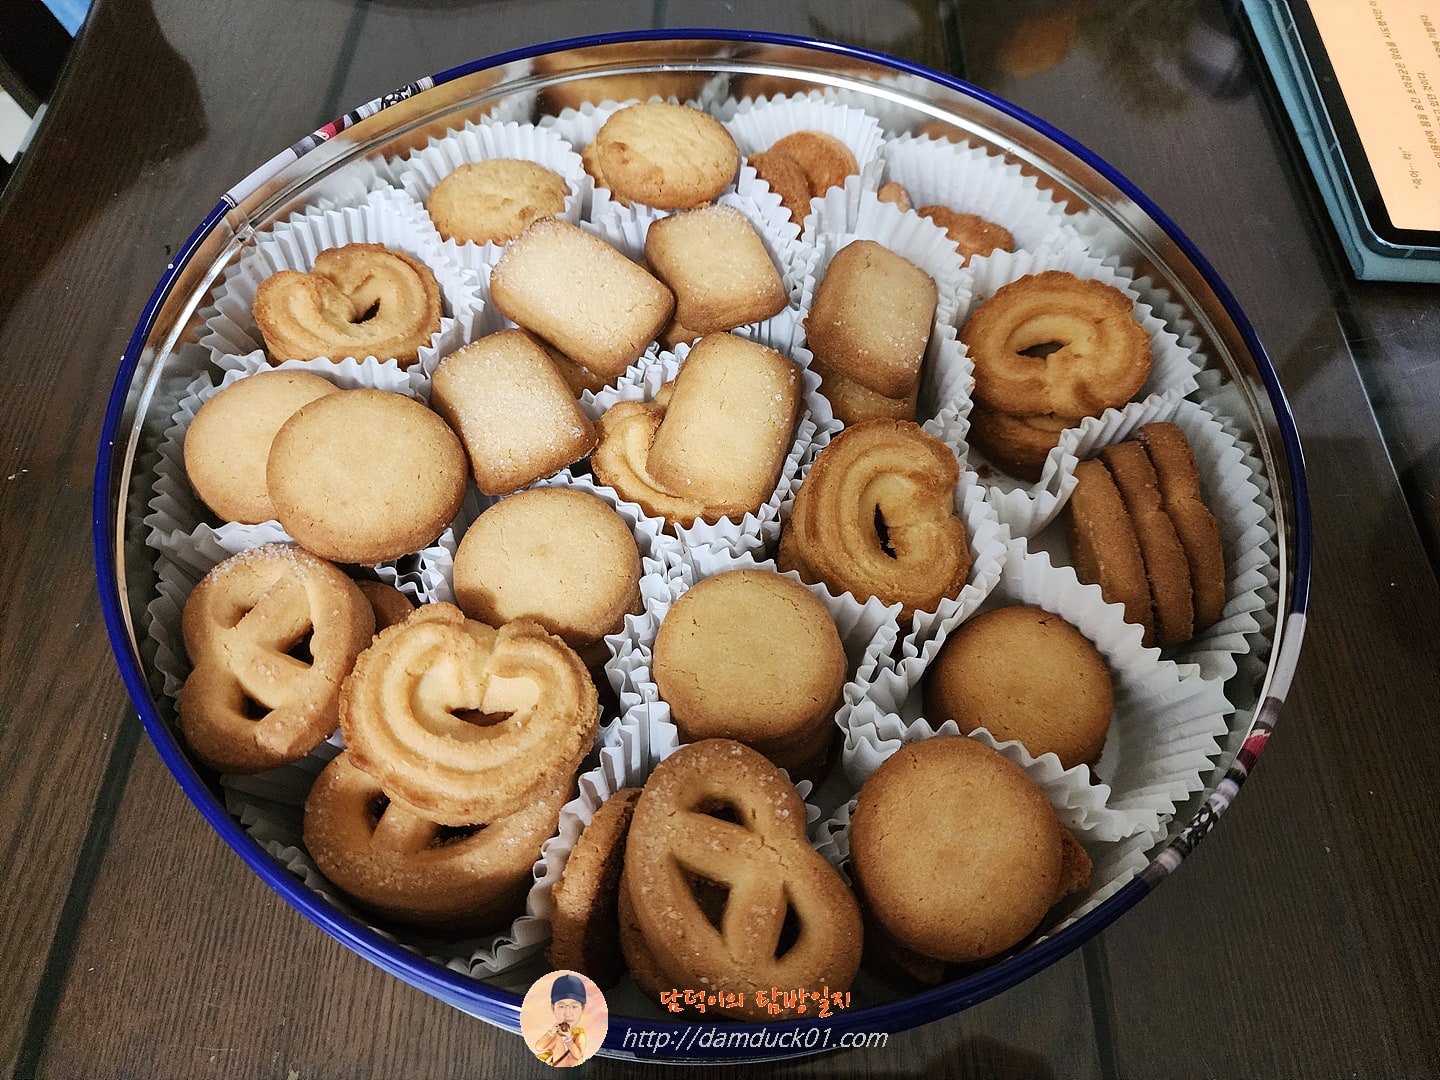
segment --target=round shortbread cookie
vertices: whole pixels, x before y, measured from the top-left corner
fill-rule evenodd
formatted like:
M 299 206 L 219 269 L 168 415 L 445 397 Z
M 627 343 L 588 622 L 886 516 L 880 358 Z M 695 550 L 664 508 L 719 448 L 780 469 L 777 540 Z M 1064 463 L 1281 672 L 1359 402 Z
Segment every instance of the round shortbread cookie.
M 322 397 L 301 408 L 282 425 L 272 444 L 266 470 L 267 483 L 282 527 L 307 549 L 338 562 L 373 564 L 417 551 L 437 538 L 459 511 L 467 487 L 468 465 L 461 441 L 436 413 L 403 394 L 358 388 Z
M 414 605 L 405 594 L 393 586 L 382 582 L 364 579 L 356 581 L 374 611 L 376 633 L 388 627 L 404 622 L 415 610 Z
M 903 747 L 878 767 L 861 788 L 849 826 L 850 866 L 853 880 L 868 910 L 903 947 L 950 962 L 980 961 L 1000 954 L 1031 934 L 1060 894 L 1064 862 L 1060 824 L 1041 790 L 1017 765 L 977 741 L 961 736 L 938 736 Z
M 740 155 L 730 134 L 719 121 L 703 111 L 683 105 L 651 102 L 624 107 L 610 116 L 596 135 L 594 155 L 606 185 L 618 197 L 666 210 L 690 209 L 714 200 L 735 179 Z
M 553 968 L 580 971 L 605 989 L 617 982 L 624 971 L 624 959 L 621 953 L 618 905 L 626 835 L 640 788 L 625 788 L 615 793 L 598 808 L 577 839 L 567 859 L 562 879 L 553 888 L 552 940 L 545 956 Z
M 819 732 L 831 727 L 846 677 L 846 658 L 838 632 L 825 606 L 805 585 L 767 570 L 741 568 L 701 580 L 678 598 L 661 624 L 652 651 L 653 678 L 684 741 L 730 737 L 764 752 L 780 752 L 772 761 L 786 769 L 797 767 L 826 748 Z
M 624 615 L 640 610 L 641 557 L 629 526 L 611 507 L 594 495 L 571 488 L 543 487 L 522 491 L 487 508 L 467 530 L 455 555 L 453 577 L 457 602 L 469 617 L 496 626 L 520 618 L 532 618 L 580 653 L 623 627 Z
M 203 502 L 222 519 L 256 525 L 276 517 L 266 480 L 266 463 L 275 434 L 296 411 L 316 398 L 338 392 L 338 388 L 318 375 L 294 370 L 265 370 L 232 383 L 201 404 L 185 433 L 183 453 L 186 472 L 193 489 Z
M 1033 606 L 1009 606 L 982 613 L 951 632 L 925 674 L 926 716 L 936 725 L 952 719 L 966 736 L 982 726 L 999 740 L 1018 740 L 1036 757 L 1053 751 L 1066 769 L 1098 759 L 1111 722 L 1113 695 L 1111 675 L 1105 659 L 1087 637 L 1062 617 Z
M 463 164 L 436 184 L 427 201 L 427 209 L 442 237 L 460 242 L 501 243 L 515 238 L 533 221 L 539 218 L 559 215 L 564 211 L 568 185 L 560 175 L 534 162 L 518 159 L 495 158 Z

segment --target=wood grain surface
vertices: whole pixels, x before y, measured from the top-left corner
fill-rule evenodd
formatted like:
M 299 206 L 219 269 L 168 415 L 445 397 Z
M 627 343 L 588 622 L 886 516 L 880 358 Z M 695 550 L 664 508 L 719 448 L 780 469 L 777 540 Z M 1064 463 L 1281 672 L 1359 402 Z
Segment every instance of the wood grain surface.
M 1315 525 L 1312 615 L 1295 687 L 1257 772 L 1213 835 L 1159 890 L 1085 948 L 1003 995 L 872 1048 L 744 1071 L 784 1077 L 1421 1076 L 1440 1062 L 1440 932 L 1433 914 L 1440 814 L 1432 789 L 1440 768 L 1440 595 L 1433 568 L 1440 525 L 1440 294 L 1433 288 L 1355 283 L 1345 272 L 1260 68 L 1217 2 L 828 3 L 365 0 L 253 0 L 220 8 L 177 0 L 97 0 L 44 124 L 0 201 L 0 596 L 0 872 L 9 887 L 0 916 L 0 1071 L 22 1077 L 444 1077 L 543 1075 L 523 1043 L 400 982 L 339 945 L 283 903 L 218 838 L 185 798 L 141 731 L 110 652 L 91 570 L 91 483 L 107 396 L 131 330 L 166 263 L 227 186 L 319 124 L 414 77 L 509 48 L 601 30 L 709 25 L 828 36 L 901 54 L 972 78 L 1091 146 L 1153 197 L 1213 262 L 1254 323 L 1290 397 L 1305 447 Z M 663 1075 L 681 1070 L 594 1059 L 593 1076 Z

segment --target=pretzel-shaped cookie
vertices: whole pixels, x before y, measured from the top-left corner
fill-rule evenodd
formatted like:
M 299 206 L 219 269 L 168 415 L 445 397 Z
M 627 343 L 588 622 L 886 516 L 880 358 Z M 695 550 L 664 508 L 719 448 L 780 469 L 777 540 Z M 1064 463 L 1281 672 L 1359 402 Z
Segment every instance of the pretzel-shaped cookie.
M 352 244 L 320 251 L 309 274 L 283 269 L 260 283 L 252 310 L 272 360 L 356 357 L 396 358 L 403 368 L 416 362 L 419 350 L 440 328 L 442 309 L 438 284 L 429 268 L 413 257 L 380 244 Z
M 570 793 L 570 776 L 555 776 L 515 813 L 470 829 L 447 829 L 400 801 L 389 798 L 374 777 L 356 767 L 344 751 L 317 776 L 305 804 L 303 842 L 324 876 L 363 907 L 396 920 L 444 932 L 480 933 L 500 925 L 522 910 L 542 843 L 557 829 L 560 810 Z
M 957 596 L 968 576 L 971 560 L 963 523 L 954 513 L 954 489 L 959 479 L 959 465 L 950 449 L 909 421 L 874 419 L 844 428 L 820 453 L 796 495 L 790 521 L 783 534 L 776 562 L 781 570 L 797 570 L 805 581 L 849 592 L 862 601 L 874 595 L 887 604 L 902 603 L 901 619 L 908 621 L 916 610 L 934 610 L 941 598 Z
M 353 762 L 376 778 L 387 793 L 444 825 L 461 826 L 487 821 L 515 812 L 555 775 L 570 775 L 593 743 L 599 712 L 597 690 L 582 660 L 562 641 L 531 620 L 515 620 L 498 629 L 469 619 L 454 604 L 425 604 L 401 624 L 385 629 L 358 659 L 340 694 L 340 722 Z
M 215 566 L 187 597 L 182 620 L 184 643 L 193 668 L 179 699 L 181 733 L 197 757 L 219 771 L 239 773 L 256 772 L 300 759 L 337 728 L 340 685 L 374 632 L 374 611 L 359 587 L 336 567 L 299 547 L 273 543 L 237 554 Z
M 639 959 L 652 962 L 675 985 L 724 986 L 744 993 L 744 1006 L 733 1014 L 758 1018 L 767 1014 L 754 1003 L 754 991 L 778 985 L 848 987 L 859 966 L 862 932 L 858 904 L 836 870 L 806 842 L 805 806 L 786 776 L 756 751 L 729 739 L 712 739 L 685 745 L 656 767 L 634 809 L 624 859 L 625 915 L 632 914 L 644 943 Z M 713 924 L 693 887 L 697 878 L 729 891 Z M 736 820 L 714 817 L 714 811 L 729 812 Z
M 1131 298 L 1113 286 L 1060 271 L 1047 271 L 1008 283 L 977 309 L 959 333 L 960 339 L 967 347 L 975 367 L 975 399 L 992 409 L 1015 416 L 1054 414 L 1064 417 L 1098 415 L 1106 409 L 1123 405 L 1144 385 L 1151 368 L 1150 336 L 1135 320 Z

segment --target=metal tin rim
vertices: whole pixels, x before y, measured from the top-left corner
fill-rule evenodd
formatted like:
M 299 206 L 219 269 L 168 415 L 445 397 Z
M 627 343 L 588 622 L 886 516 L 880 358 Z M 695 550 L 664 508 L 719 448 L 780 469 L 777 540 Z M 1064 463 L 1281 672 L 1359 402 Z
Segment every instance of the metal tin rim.
M 751 1034 L 824 1031 L 825 1043 L 808 1047 L 793 1038 L 788 1053 L 778 1054 L 759 1037 L 737 1054 L 694 1058 L 716 1062 L 820 1051 L 846 1032 L 899 1031 L 957 1012 L 1025 979 L 1079 946 L 1127 911 L 1179 865 L 1229 805 L 1263 749 L 1294 674 L 1304 633 L 1311 569 L 1311 530 L 1304 463 L 1295 422 L 1272 363 L 1240 306 L 1211 265 L 1172 220 L 1124 175 L 1061 131 L 991 93 L 918 64 L 857 47 L 789 35 L 701 28 L 628 32 L 572 38 L 509 51 L 445 70 L 415 85 L 421 90 L 518 60 L 569 49 L 640 41 L 699 39 L 799 47 L 881 65 L 933 82 L 980 102 L 1039 132 L 1078 157 L 1124 192 L 1178 246 L 1210 288 L 1241 335 L 1264 386 L 1281 441 L 1293 516 L 1294 561 L 1281 581 L 1289 584 L 1288 607 L 1277 625 L 1266 694 L 1255 711 L 1245 743 L 1228 775 L 1176 839 L 1153 857 L 1147 869 L 1091 912 L 1033 947 L 973 975 L 911 997 L 820 1019 L 727 1025 L 727 1030 Z M 315 925 L 391 974 L 471 1014 L 518 1032 L 520 997 L 449 970 L 397 944 L 337 910 L 279 865 L 226 811 L 220 799 L 193 766 L 155 707 L 133 644 L 128 608 L 120 591 L 120 569 L 124 499 L 119 497 L 131 466 L 121 427 L 134 377 L 160 309 L 199 248 L 236 204 L 228 194 L 195 230 L 162 276 L 127 344 L 107 406 L 95 476 L 92 525 L 101 602 L 111 644 L 126 687 L 161 758 L 205 819 L 264 881 Z M 357 119 L 385 108 L 385 99 L 378 99 L 327 126 L 309 147 L 279 153 L 234 189 L 256 187 Z M 678 1050 L 695 1025 L 643 1021 L 645 1029 L 668 1033 Z M 621 1049 L 618 1025 L 613 1025 L 604 1051 L 645 1061 L 657 1058 Z

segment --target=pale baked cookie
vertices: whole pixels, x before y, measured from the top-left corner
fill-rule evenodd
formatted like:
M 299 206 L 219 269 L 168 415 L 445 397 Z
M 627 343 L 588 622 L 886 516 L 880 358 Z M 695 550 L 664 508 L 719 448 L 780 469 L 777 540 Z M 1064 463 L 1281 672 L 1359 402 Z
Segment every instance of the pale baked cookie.
M 938 736 L 903 747 L 878 767 L 861 789 L 849 825 L 850 868 L 855 887 L 870 914 L 907 950 L 948 962 L 975 962 L 998 956 L 1032 934 L 1067 886 L 1088 878 L 1088 873 L 1066 870 L 1064 831 L 1041 790 L 1020 767 L 976 741 L 962 736 Z
M 252 311 L 273 363 L 290 359 L 395 358 L 403 368 L 418 360 L 418 351 L 441 329 L 442 305 L 438 284 L 430 269 L 414 257 L 378 244 L 352 244 L 319 252 L 310 273 L 284 269 L 264 280 L 257 289 Z
M 307 549 L 337 562 L 373 564 L 414 552 L 436 539 L 458 512 L 466 490 L 467 468 L 463 444 L 437 414 L 402 394 L 358 388 L 321 397 L 301 408 L 279 429 L 272 443 L 266 469 L 267 485 L 282 527 Z
M 433 373 L 431 403 L 463 442 L 477 487 L 484 495 L 504 495 L 552 474 L 586 456 L 594 446 L 596 435 L 593 423 L 579 407 L 571 389 L 545 350 L 522 330 L 510 329 L 490 334 L 445 357 Z
M 555 347 L 536 336 L 533 340 L 543 348 L 559 373 L 577 399 L 587 390 L 595 394 L 609 384 L 609 379 L 571 360 Z
M 655 768 L 636 804 L 627 840 L 622 881 L 621 942 L 636 980 L 674 987 L 713 986 L 743 995 L 743 1006 L 718 1010 L 730 1015 L 759 1019 L 769 1016 L 755 1000 L 756 991 L 776 986 L 848 988 L 859 966 L 863 933 L 856 900 L 833 867 L 806 842 L 805 805 L 785 776 L 759 753 L 733 740 L 715 739 L 684 745 Z
M 255 525 L 275 518 L 265 475 L 266 463 L 276 431 L 301 407 L 319 397 L 337 392 L 337 388 L 324 378 L 307 372 L 265 370 L 233 382 L 203 403 L 185 432 L 183 452 L 186 474 L 197 495 L 221 519 Z
M 701 110 L 684 105 L 650 102 L 627 106 L 610 115 L 593 140 L 593 154 L 606 185 L 617 198 L 666 210 L 690 209 L 712 201 L 732 183 L 738 169 L 739 154 L 732 137 L 719 121 Z
M 436 183 L 425 205 L 442 237 L 460 242 L 501 243 L 515 238 L 535 219 L 562 214 L 569 188 L 563 177 L 538 163 L 517 159 L 492 158 L 477 162 L 463 164 Z
M 857 239 L 833 256 L 817 286 L 805 324 L 808 344 L 816 359 L 848 378 L 885 397 L 903 398 L 915 391 L 939 299 L 935 281 L 920 268 L 877 242 Z
M 1164 647 L 1190 640 L 1194 630 L 1194 602 L 1188 561 L 1171 518 L 1165 511 L 1156 474 L 1145 448 L 1138 441 L 1126 441 L 1103 448 L 1100 457 L 1110 472 L 1133 524 L 1150 588 L 1155 626 L 1154 641 L 1143 642 Z
M 1018 605 L 993 609 L 972 618 L 951 632 L 925 673 L 926 715 L 935 726 L 952 719 L 965 736 L 983 726 L 998 740 L 1019 740 L 1033 756 L 1054 752 L 1064 768 L 1093 763 L 1099 758 L 1111 721 L 1113 706 L 1112 675 L 1102 654 L 1085 635 L 1060 616 L 1032 606 Z
M 579 227 L 547 217 L 534 223 L 509 245 L 490 275 L 491 298 L 499 312 L 553 345 L 570 360 L 609 380 L 623 373 L 670 320 L 675 302 L 668 288 L 613 247 Z
M 552 968 L 579 971 L 604 989 L 616 984 L 626 970 L 620 944 L 619 894 L 628 827 L 641 788 L 626 788 L 616 792 L 598 808 L 577 839 L 565 863 L 564 874 L 551 893 L 555 908 L 551 917 L 552 939 L 545 956 Z
M 336 567 L 302 549 L 284 544 L 272 544 L 241 552 L 215 566 L 190 593 L 183 610 L 182 632 L 191 669 L 180 695 L 180 727 L 187 744 L 200 760 L 222 772 L 247 773 L 273 768 L 305 756 L 337 728 L 340 686 L 375 630 L 374 614 L 359 587 Z
M 497 629 L 469 619 L 453 604 L 434 603 L 421 606 L 403 623 L 383 630 L 358 658 L 340 696 L 340 725 L 353 763 L 376 778 L 389 796 L 402 801 L 433 822 L 460 827 L 513 814 L 562 775 L 567 783 L 595 739 L 599 698 L 589 673 L 575 652 L 532 620 L 518 620 Z
M 384 917 L 446 935 L 475 935 L 506 925 L 522 912 L 541 847 L 557 828 L 560 811 L 571 792 L 570 777 L 557 776 L 513 813 L 469 828 L 441 826 L 403 802 L 389 797 L 375 778 L 355 765 L 348 752 L 342 752 L 318 775 L 304 804 L 303 843 L 324 876 L 361 906 Z
M 1195 631 L 1203 630 L 1219 620 L 1225 602 L 1225 566 L 1223 546 L 1217 522 L 1203 501 L 1198 471 L 1193 453 L 1183 431 L 1173 423 L 1153 423 L 1140 427 L 1138 437 L 1154 467 L 1165 510 L 1171 519 L 1189 562 L 1195 609 Z
M 784 284 L 759 235 L 747 217 L 733 206 L 715 205 L 669 215 L 649 225 L 645 243 L 645 256 L 652 272 L 671 289 L 676 299 L 675 320 L 697 336 L 768 319 L 785 308 L 788 298 Z
M 767 570 L 741 568 L 701 580 L 680 596 L 663 619 L 652 649 L 652 673 L 660 696 L 668 705 L 683 742 L 719 737 L 736 739 L 760 751 L 793 776 L 823 753 L 838 730 L 833 722 L 846 678 L 846 658 L 839 634 L 824 604 L 804 585 Z
M 792 441 L 801 406 L 799 369 L 783 355 L 765 346 L 731 334 L 721 333 L 704 336 L 689 352 L 676 378 L 649 402 L 618 402 L 602 416 L 591 466 L 597 480 L 615 489 L 624 499 L 640 504 L 647 514 L 688 526 L 698 517 L 711 522 L 757 510 L 773 494 Z
M 629 526 L 611 507 L 592 494 L 570 488 L 542 487 L 519 492 L 489 507 L 468 527 L 455 554 L 453 578 L 457 602 L 469 617 L 494 626 L 528 617 L 558 635 L 593 667 L 608 655 L 603 638 L 624 628 L 624 615 L 640 611 L 641 557 Z
M 914 207 L 909 193 L 902 185 L 895 181 L 890 181 L 880 185 L 876 194 L 879 201 L 894 204 L 902 211 L 907 211 Z
M 1105 602 L 1123 604 L 1126 621 L 1142 627 L 1144 642 L 1153 642 L 1154 618 L 1149 585 L 1134 525 L 1111 475 L 1101 460 L 1080 461 L 1075 468 L 1076 485 L 1067 504 L 1065 514 L 1067 534 L 1077 578 L 1083 583 L 1099 585 Z

